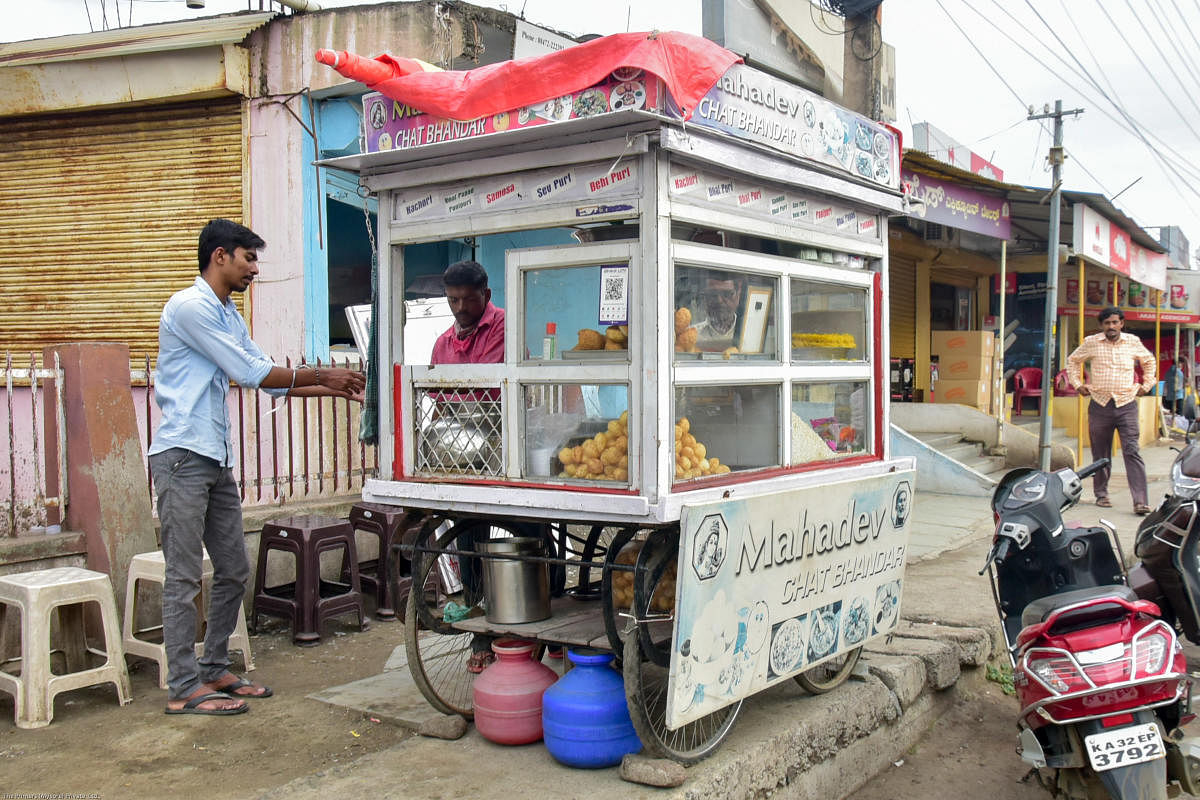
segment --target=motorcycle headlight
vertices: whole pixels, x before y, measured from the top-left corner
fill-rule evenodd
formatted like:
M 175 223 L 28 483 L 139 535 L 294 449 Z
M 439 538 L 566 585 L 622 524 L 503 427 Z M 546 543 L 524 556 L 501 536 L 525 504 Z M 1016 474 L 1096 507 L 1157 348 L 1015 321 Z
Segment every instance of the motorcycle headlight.
M 1181 464 L 1177 461 L 1172 466 L 1172 474 L 1173 495 L 1185 497 L 1195 497 L 1200 490 L 1200 478 L 1196 478 L 1184 475 L 1182 471 Z

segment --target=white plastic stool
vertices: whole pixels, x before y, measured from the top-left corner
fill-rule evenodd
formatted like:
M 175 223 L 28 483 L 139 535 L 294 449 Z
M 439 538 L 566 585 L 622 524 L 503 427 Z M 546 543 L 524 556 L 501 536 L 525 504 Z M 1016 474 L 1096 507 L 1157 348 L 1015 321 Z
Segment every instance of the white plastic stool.
M 136 602 L 138 581 L 154 582 L 161 586 L 165 581 L 165 559 L 161 550 L 137 555 L 131 560 L 127 578 L 124 620 L 122 632 L 123 642 L 126 654 L 147 658 L 158 663 L 160 688 L 167 688 L 168 665 L 164 644 L 142 639 L 137 635 L 161 629 L 161 625 L 145 628 L 135 629 L 137 614 Z M 229 651 L 241 650 L 246 672 L 255 670 L 244 614 L 239 614 L 235 629 L 229 640 Z M 214 571 L 208 555 L 205 550 L 202 565 L 202 593 L 197 603 L 198 621 L 204 622 L 207 593 Z M 197 656 L 203 655 L 203 640 L 196 643 Z
M 0 576 L 0 626 L 7 606 L 16 606 L 21 612 L 21 671 L 19 677 L 0 671 L 0 689 L 13 694 L 15 701 L 15 724 L 21 728 L 39 728 L 48 725 L 53 718 L 54 698 L 59 692 L 110 682 L 115 684 L 121 706 L 132 701 L 129 679 L 125 664 L 112 585 L 106 574 L 75 567 L 60 568 Z M 57 609 L 68 669 L 77 670 L 63 675 L 54 675 L 51 666 L 50 611 Z M 84 603 L 96 602 L 99 606 L 105 642 L 104 651 L 89 647 L 86 640 Z M 106 657 L 105 664 L 94 668 L 85 668 L 88 653 Z

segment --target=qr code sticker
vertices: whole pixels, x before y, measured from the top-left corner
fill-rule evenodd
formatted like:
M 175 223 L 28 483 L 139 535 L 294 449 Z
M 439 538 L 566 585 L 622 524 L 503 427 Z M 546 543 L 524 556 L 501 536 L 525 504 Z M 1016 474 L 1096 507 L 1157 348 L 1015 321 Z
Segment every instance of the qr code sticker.
M 607 302 L 618 301 L 623 298 L 624 281 L 618 277 L 606 277 L 604 281 L 604 300 Z

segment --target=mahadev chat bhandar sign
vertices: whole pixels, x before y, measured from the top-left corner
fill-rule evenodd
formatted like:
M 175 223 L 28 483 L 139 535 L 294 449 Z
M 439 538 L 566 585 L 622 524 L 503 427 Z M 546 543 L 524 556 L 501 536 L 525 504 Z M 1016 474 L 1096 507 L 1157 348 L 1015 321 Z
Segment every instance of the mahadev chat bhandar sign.
M 905 560 L 915 488 L 915 472 L 910 470 L 747 499 L 684 507 L 682 514 L 677 604 L 671 661 L 672 690 L 668 698 L 666 723 L 674 729 L 893 631 L 898 622 Z

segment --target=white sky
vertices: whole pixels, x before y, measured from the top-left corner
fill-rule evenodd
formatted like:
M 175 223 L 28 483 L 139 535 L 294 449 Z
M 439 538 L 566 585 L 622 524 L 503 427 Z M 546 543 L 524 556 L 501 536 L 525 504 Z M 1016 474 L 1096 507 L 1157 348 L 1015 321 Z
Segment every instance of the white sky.
M 1025 120 L 1029 103 L 1039 108 L 1061 98 L 1065 109 L 1085 108 L 1083 116 L 1066 121 L 1064 140 L 1069 156 L 1063 171 L 1065 189 L 1102 192 L 1143 226 L 1179 225 L 1196 249 L 1200 244 L 1200 74 L 1200 7 L 1183 0 L 886 0 L 883 5 L 884 39 L 897 49 L 899 126 L 909 142 L 911 122 L 929 121 L 1001 168 L 1007 181 L 1048 187 L 1050 178 L 1045 162 L 1050 126 Z M 89 16 L 93 28 L 116 27 L 118 8 L 121 24 L 142 24 L 259 7 L 257 0 L 208 0 L 205 10 L 190 10 L 179 0 L 0 0 L 0 42 L 89 31 Z M 521 14 L 530 22 L 576 34 L 659 28 L 701 32 L 700 0 L 655 0 L 648 2 L 553 0 L 473 0 L 478 4 Z M 1073 69 L 1089 76 L 1123 106 L 1129 122 Z M 320 0 L 324 7 L 352 5 L 354 0 Z M 985 58 L 1000 70 L 1011 92 L 987 65 Z M 1160 157 L 1134 133 L 1121 127 L 1139 129 Z M 1064 39 L 1057 44 L 1047 26 Z M 1071 62 L 1065 66 L 1050 50 Z

